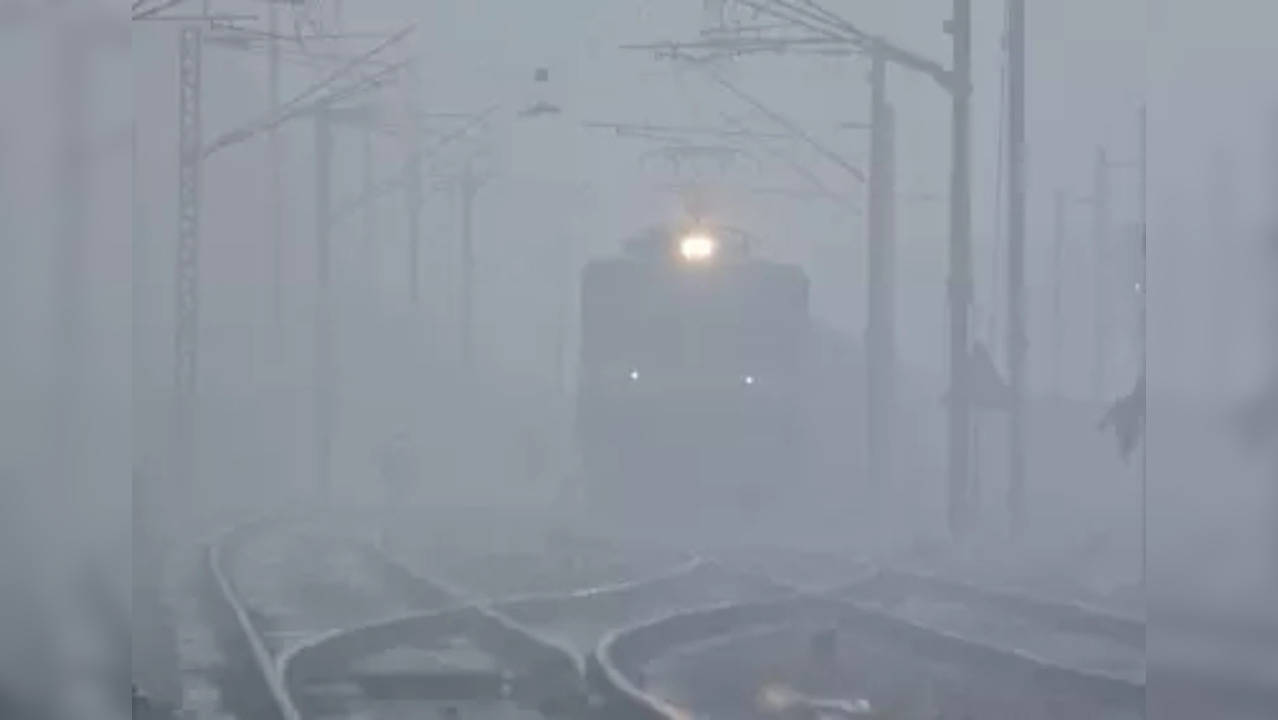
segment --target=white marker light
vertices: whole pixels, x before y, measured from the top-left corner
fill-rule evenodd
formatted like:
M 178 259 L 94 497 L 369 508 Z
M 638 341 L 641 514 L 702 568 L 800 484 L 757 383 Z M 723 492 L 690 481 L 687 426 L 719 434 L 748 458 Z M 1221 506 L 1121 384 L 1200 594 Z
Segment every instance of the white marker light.
M 751 375 L 747 375 L 743 377 L 743 382 L 747 385 L 753 385 L 756 379 Z
M 695 234 L 684 237 L 680 242 L 680 253 L 685 260 L 691 262 L 703 262 L 709 260 L 715 255 L 717 248 L 717 242 L 711 237 L 704 234 Z
M 633 381 L 637 381 L 639 378 L 639 372 L 636 370 L 631 370 L 629 374 L 629 378 Z

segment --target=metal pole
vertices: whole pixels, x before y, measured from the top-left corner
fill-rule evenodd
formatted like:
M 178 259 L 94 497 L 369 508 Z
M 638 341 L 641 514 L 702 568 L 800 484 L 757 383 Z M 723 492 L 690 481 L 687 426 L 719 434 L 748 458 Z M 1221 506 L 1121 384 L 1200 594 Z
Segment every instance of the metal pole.
M 890 298 L 888 219 L 890 117 L 886 96 L 886 60 L 876 41 L 870 73 L 871 97 L 871 138 L 867 217 L 868 244 L 867 289 L 867 456 L 870 487 L 879 501 L 890 482 L 891 422 L 886 405 L 891 359 Z
M 1065 192 L 1059 189 L 1054 193 L 1053 212 L 1053 262 L 1052 271 L 1053 293 L 1053 389 L 1057 397 L 1063 396 L 1062 379 L 1063 359 L 1062 361 L 1063 345 L 1062 294 L 1062 279 L 1063 273 L 1062 264 L 1067 222 L 1066 214 L 1067 210 Z
M 57 333 L 52 366 L 56 371 L 51 404 L 55 414 L 51 437 L 56 481 L 68 489 L 79 475 L 79 462 L 84 446 L 82 413 L 83 367 L 87 304 L 86 299 L 86 238 L 85 225 L 89 202 L 84 163 L 90 150 L 85 129 L 88 61 L 85 39 L 72 36 L 69 30 L 63 30 L 60 63 L 60 128 L 63 153 L 58 169 L 61 206 L 57 215 L 58 228 L 53 306 L 58 309 Z
M 179 123 L 178 244 L 175 263 L 175 315 L 172 441 L 174 490 L 179 494 L 179 514 L 186 513 L 185 494 L 192 489 L 196 478 L 196 448 L 195 421 L 197 392 L 199 321 L 199 263 L 201 168 L 203 155 L 201 117 L 201 52 L 202 36 L 199 28 L 191 26 L 181 29 L 179 53 Z
M 953 58 L 952 161 L 950 187 L 950 267 L 949 288 L 950 322 L 950 395 L 948 436 L 949 452 L 948 479 L 949 491 L 948 518 L 951 535 L 958 540 L 967 530 L 970 444 L 971 440 L 970 405 L 967 377 L 970 311 L 972 290 L 970 220 L 970 146 L 971 0 L 953 0 L 953 15 L 947 28 L 953 38 Z
M 893 459 L 896 424 L 896 367 L 895 262 L 897 189 L 896 184 L 896 122 L 895 107 L 888 102 L 884 110 L 884 137 L 885 170 L 883 206 L 883 242 L 881 264 L 884 289 L 881 297 L 884 340 L 882 344 L 882 373 L 883 383 L 880 389 L 883 412 L 881 416 L 885 422 L 884 443 L 885 478 L 891 483 L 895 482 Z
M 1009 194 L 1008 301 L 1006 350 L 1011 394 L 1009 438 L 1009 467 L 1008 506 L 1013 536 L 1018 538 L 1023 531 L 1026 519 L 1024 425 L 1024 382 L 1027 341 L 1025 318 L 1025 259 L 1026 203 L 1025 117 L 1025 46 L 1026 0 L 1009 0 L 1009 143 L 1008 162 Z
M 461 283 L 462 287 L 461 308 L 461 342 L 463 369 L 468 379 L 474 378 L 474 330 L 475 268 L 473 238 L 473 215 L 474 199 L 478 189 L 478 183 L 472 163 L 468 161 L 463 171 L 461 193 L 462 206 L 461 211 Z
M 1109 226 L 1109 186 L 1107 153 L 1104 147 L 1097 147 L 1095 157 L 1092 200 L 1093 204 L 1093 261 L 1094 265 L 1093 308 L 1093 362 L 1092 383 L 1094 396 L 1103 402 L 1107 399 L 1106 379 L 1108 334 L 1105 319 L 1108 312 L 1107 261 Z
M 374 132 L 371 127 L 366 127 L 363 136 L 363 194 L 366 199 L 363 211 L 364 246 L 370 273 L 373 268 L 375 246 L 374 242 L 376 202 L 373 198 L 374 186 L 374 153 L 373 138 Z
M 422 160 L 415 154 L 410 160 L 406 169 L 405 188 L 405 203 L 407 214 L 409 249 L 408 267 L 411 303 L 415 306 L 420 302 L 420 218 L 423 201 L 422 192 Z
M 283 291 L 283 233 L 284 204 L 282 170 L 283 158 L 278 126 L 272 125 L 267 134 L 267 156 L 269 179 L 268 209 L 270 221 L 272 264 L 272 320 L 277 351 L 282 355 L 284 350 Z M 269 11 L 269 29 L 270 33 L 268 63 L 268 93 L 269 117 L 277 117 L 280 104 L 280 68 L 279 11 L 277 3 L 271 3 Z
M 1141 523 L 1141 588 L 1147 588 L 1148 502 L 1147 451 L 1148 445 L 1148 424 L 1147 331 L 1147 275 L 1148 179 L 1147 134 L 1147 108 L 1143 103 L 1139 110 L 1139 206 L 1141 227 L 1139 309 L 1140 357 L 1140 373 L 1145 382 L 1145 407 L 1141 408 L 1144 425 L 1144 437 L 1141 441 L 1141 499 L 1140 503 Z
M 331 458 L 332 452 L 334 375 L 333 370 L 332 328 L 333 318 L 330 276 L 331 200 L 332 129 L 328 104 L 321 104 L 315 112 L 315 232 L 317 240 L 315 257 L 316 291 L 314 400 L 315 438 L 315 467 L 317 486 L 321 500 L 329 500 L 331 496 Z
M 408 266 L 411 302 L 415 306 L 419 305 L 420 291 L 421 212 L 424 200 L 423 193 L 423 167 L 422 154 L 416 150 L 420 137 L 418 124 L 420 120 L 418 98 L 419 86 L 416 61 L 410 61 L 404 78 L 409 85 L 406 101 L 409 115 L 409 126 L 412 132 L 409 148 L 410 155 L 405 172 L 405 206 L 407 217 L 409 256 Z
M 169 700 L 180 697 L 176 667 L 176 637 L 172 634 L 171 621 L 162 601 L 163 539 L 160 510 L 169 504 L 162 494 L 166 486 L 151 467 L 142 468 L 154 447 L 150 432 L 143 434 L 135 430 L 132 455 L 134 594 L 133 628 L 134 638 L 133 664 L 135 675 L 148 691 Z M 150 252 L 150 238 L 140 180 L 137 125 L 135 120 L 132 131 L 132 169 L 131 178 L 133 223 L 132 244 L 132 284 L 133 352 L 131 374 L 134 388 L 143 388 L 149 383 L 147 370 L 151 323 L 147 312 L 151 299 L 143 281 Z M 149 427 L 151 418 L 138 402 L 133 409 L 134 429 Z

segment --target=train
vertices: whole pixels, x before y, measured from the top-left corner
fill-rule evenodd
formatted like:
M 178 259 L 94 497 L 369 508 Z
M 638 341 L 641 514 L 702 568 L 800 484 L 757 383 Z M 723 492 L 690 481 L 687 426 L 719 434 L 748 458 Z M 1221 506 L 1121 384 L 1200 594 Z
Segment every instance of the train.
M 798 266 L 755 257 L 756 238 L 732 227 L 655 228 L 623 243 L 619 253 L 589 261 L 582 271 L 580 290 L 580 337 L 577 387 L 576 436 L 582 467 L 593 499 L 632 508 L 652 499 L 695 507 L 733 497 L 752 507 L 767 502 L 767 494 L 799 470 L 804 454 L 803 379 L 810 324 L 808 275 Z

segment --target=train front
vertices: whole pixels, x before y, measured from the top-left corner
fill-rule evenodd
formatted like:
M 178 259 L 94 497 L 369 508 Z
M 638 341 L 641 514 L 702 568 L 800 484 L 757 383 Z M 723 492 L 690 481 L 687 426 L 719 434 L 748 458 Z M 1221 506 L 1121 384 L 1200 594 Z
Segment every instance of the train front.
M 581 356 L 578 395 L 578 441 L 592 496 L 598 501 L 635 509 L 644 505 L 702 507 L 742 504 L 758 507 L 801 471 L 803 425 L 800 382 L 808 329 L 808 282 L 800 268 L 752 258 L 745 242 L 728 242 L 720 233 L 700 230 L 677 233 L 660 233 L 629 245 L 622 256 L 591 262 L 582 275 Z

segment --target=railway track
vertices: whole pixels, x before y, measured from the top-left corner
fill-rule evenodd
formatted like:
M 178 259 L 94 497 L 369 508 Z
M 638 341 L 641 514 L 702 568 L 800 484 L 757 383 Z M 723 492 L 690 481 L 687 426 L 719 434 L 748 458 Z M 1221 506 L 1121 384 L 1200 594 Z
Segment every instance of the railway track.
M 1145 622 L 1081 605 L 1044 600 L 1030 596 L 987 588 L 942 577 L 902 571 L 882 570 L 868 580 L 848 586 L 836 596 L 855 605 L 1036 661 L 1144 686 L 1146 657 Z
M 653 576 L 565 593 L 534 593 L 506 599 L 481 597 L 470 591 L 454 587 L 452 595 L 465 599 L 463 604 L 443 611 L 419 613 L 331 633 L 297 649 L 285 659 L 284 684 L 292 697 L 304 696 L 306 686 L 352 684 L 351 658 L 366 656 L 380 649 L 402 644 L 407 636 L 420 648 L 435 648 L 464 636 L 489 658 L 499 659 L 494 673 L 481 667 L 459 671 L 426 662 L 406 660 L 399 668 L 387 669 L 379 681 L 389 697 L 398 700 L 397 709 L 421 711 L 430 688 L 447 685 L 451 701 L 464 704 L 467 717 L 611 717 L 609 709 L 591 705 L 592 688 L 587 684 L 588 664 L 600 640 L 613 627 L 643 619 L 651 619 L 676 609 L 747 598 L 777 597 L 790 591 L 765 579 L 729 570 L 717 563 L 695 559 Z M 505 709 L 484 706 L 499 700 L 509 703 Z M 315 714 L 303 709 L 303 717 Z
M 843 563 L 834 573 L 818 559 L 767 558 L 751 553 L 731 559 L 692 558 L 662 573 L 573 592 L 543 592 L 500 598 L 417 576 L 354 539 L 335 539 L 321 528 L 281 530 L 261 525 L 239 529 L 210 551 L 210 565 L 222 574 L 228 606 L 234 606 L 263 688 L 278 717 L 405 717 L 452 703 L 465 709 L 465 717 L 528 718 L 563 716 L 682 718 L 679 702 L 702 712 L 700 692 L 711 687 L 739 717 L 764 716 L 754 695 L 769 681 L 815 693 L 856 689 L 881 701 L 922 692 L 952 705 L 997 707 L 1022 717 L 1121 717 L 1143 697 L 1144 680 L 1083 656 L 1061 657 L 1044 636 L 1068 647 L 1067 638 L 1094 637 L 1101 661 L 1112 662 L 1113 645 L 1143 648 L 1143 626 L 1090 608 L 1053 603 L 913 573 L 868 570 L 863 563 Z M 811 675 L 812 638 L 824 634 L 855 643 L 855 651 L 838 659 L 863 680 L 852 684 Z M 914 678 L 926 687 L 901 688 L 902 678 Z M 590 695 L 607 709 L 591 709 Z
M 843 709 L 849 713 L 854 699 L 870 700 L 870 706 L 889 707 L 892 717 L 935 717 L 925 712 L 967 712 L 972 717 L 1119 718 L 1144 716 L 1144 624 L 1083 606 L 1052 602 L 914 573 L 880 570 L 839 588 L 810 591 L 788 599 L 758 603 L 728 603 L 716 608 L 672 613 L 664 618 L 614 631 L 598 648 L 592 670 L 629 718 L 780 717 L 784 698 L 855 695 Z M 771 686 L 771 709 L 759 693 Z
M 209 571 L 241 644 L 243 667 L 252 668 L 258 679 L 252 701 L 238 703 L 238 715 L 249 717 L 402 717 L 453 704 L 466 707 L 467 717 L 516 718 L 587 714 L 586 664 L 600 638 L 613 626 L 654 617 L 675 608 L 776 595 L 787 590 L 758 576 L 730 571 L 718 563 L 694 559 L 652 576 L 569 592 L 544 592 L 497 598 L 441 580 L 421 578 L 354 537 L 340 538 L 319 522 L 253 523 L 232 531 L 209 547 Z M 254 685 L 242 676 L 237 687 Z
M 229 708 L 235 716 L 291 719 L 303 717 L 297 702 L 283 682 L 287 656 L 316 637 L 382 617 L 438 609 L 454 602 L 444 589 L 410 575 L 380 556 L 374 549 L 356 537 L 337 537 L 318 521 L 272 519 L 245 524 L 223 534 L 208 545 L 205 558 L 211 601 L 215 604 L 214 621 L 229 650 L 226 654 L 235 675 L 223 684 L 232 689 Z

